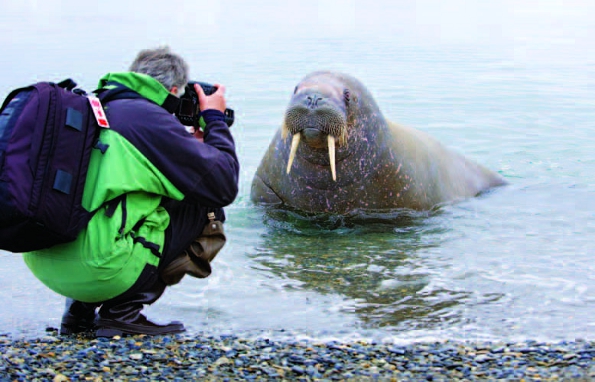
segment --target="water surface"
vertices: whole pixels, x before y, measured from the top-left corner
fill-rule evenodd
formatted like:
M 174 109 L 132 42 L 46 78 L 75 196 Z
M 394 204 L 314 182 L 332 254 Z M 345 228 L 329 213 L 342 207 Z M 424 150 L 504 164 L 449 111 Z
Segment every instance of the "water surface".
M 156 320 L 181 319 L 192 332 L 344 338 L 366 337 L 398 341 L 429 339 L 521 339 L 562 340 L 595 336 L 595 273 L 592 258 L 595 248 L 595 156 L 594 101 L 595 80 L 594 9 L 581 3 L 517 1 L 474 3 L 449 0 L 440 2 L 419 1 L 413 6 L 381 1 L 365 7 L 358 2 L 321 1 L 318 5 L 289 2 L 284 6 L 270 0 L 250 5 L 237 1 L 173 3 L 175 10 L 160 3 L 115 13 L 107 11 L 114 1 L 99 9 L 69 1 L 26 2 L 8 5 L 2 16 L 0 94 L 6 95 L 11 88 L 41 79 L 58 80 L 71 75 L 89 90 L 104 72 L 124 70 L 139 49 L 166 43 L 189 59 L 194 79 L 227 84 L 229 106 L 235 109 L 237 121 L 233 128 L 242 165 L 239 197 L 227 210 L 229 243 L 215 260 L 213 276 L 205 280 L 184 279 L 146 312 Z M 436 211 L 397 217 L 373 216 L 357 221 L 335 217 L 309 218 L 290 213 L 264 210 L 248 201 L 252 176 L 277 127 L 295 84 L 311 70 L 338 69 L 359 78 L 371 91 L 385 115 L 394 121 L 427 131 L 448 146 L 502 174 L 510 185 Z M 0 331 L 20 335 L 39 335 L 46 326 L 58 327 L 64 301 L 33 278 L 18 254 L 0 252 Z

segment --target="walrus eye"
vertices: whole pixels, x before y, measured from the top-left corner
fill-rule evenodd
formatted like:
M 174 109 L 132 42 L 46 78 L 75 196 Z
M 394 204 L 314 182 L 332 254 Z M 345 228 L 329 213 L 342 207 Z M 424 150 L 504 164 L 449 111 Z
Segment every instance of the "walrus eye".
M 344 89 L 344 100 L 346 104 L 349 103 L 350 99 L 350 90 L 348 89 Z

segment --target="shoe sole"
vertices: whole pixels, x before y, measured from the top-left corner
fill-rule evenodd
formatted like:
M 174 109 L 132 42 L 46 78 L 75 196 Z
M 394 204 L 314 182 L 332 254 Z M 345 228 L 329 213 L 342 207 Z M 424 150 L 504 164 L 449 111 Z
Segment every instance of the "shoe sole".
M 178 323 L 167 326 L 169 327 L 159 327 L 149 328 L 139 325 L 138 326 L 132 325 L 126 327 L 100 326 L 99 327 L 96 332 L 96 337 L 109 337 L 129 335 L 138 335 L 142 334 L 147 335 L 166 335 L 186 332 L 182 323 L 176 324 Z

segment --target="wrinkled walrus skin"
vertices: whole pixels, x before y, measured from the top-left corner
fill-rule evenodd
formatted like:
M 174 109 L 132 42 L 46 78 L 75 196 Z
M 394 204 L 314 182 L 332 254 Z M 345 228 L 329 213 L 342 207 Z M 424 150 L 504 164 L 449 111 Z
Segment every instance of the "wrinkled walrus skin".
M 447 148 L 424 132 L 396 124 L 385 119 L 368 90 L 356 79 L 348 75 L 331 72 L 314 72 L 305 77 L 296 87 L 286 112 L 283 125 L 276 133 L 255 174 L 251 189 L 251 199 L 255 204 L 269 205 L 312 213 L 348 214 L 360 211 L 377 211 L 397 209 L 429 210 L 439 205 L 475 196 L 484 190 L 507 183 L 500 175 Z

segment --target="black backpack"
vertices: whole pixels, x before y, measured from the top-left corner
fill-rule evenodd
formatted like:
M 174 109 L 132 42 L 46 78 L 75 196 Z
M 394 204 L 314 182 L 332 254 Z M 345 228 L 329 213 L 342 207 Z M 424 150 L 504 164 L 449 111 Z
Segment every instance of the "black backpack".
M 25 252 L 49 247 L 61 243 L 73 241 L 90 220 L 92 213 L 82 207 L 82 197 L 91 153 L 94 148 L 107 149 L 96 143 L 100 127 L 109 127 L 99 100 L 76 88 L 76 84 L 70 79 L 57 83 L 41 82 L 12 91 L 5 100 L 0 110 L 0 249 L 16 252 Z

